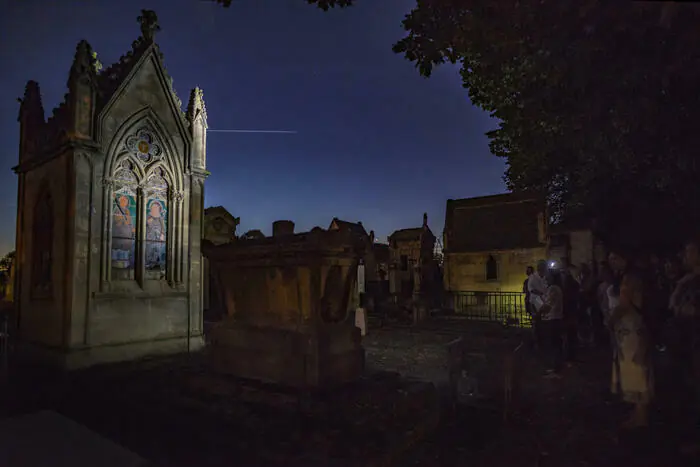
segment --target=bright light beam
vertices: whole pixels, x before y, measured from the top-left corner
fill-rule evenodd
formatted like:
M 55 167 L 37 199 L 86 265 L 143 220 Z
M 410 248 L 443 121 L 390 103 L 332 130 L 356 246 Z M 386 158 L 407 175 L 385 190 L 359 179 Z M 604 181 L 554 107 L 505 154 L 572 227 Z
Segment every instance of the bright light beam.
M 208 129 L 207 132 L 224 133 L 257 133 L 280 134 L 297 134 L 297 131 L 283 130 L 255 130 L 233 129 Z

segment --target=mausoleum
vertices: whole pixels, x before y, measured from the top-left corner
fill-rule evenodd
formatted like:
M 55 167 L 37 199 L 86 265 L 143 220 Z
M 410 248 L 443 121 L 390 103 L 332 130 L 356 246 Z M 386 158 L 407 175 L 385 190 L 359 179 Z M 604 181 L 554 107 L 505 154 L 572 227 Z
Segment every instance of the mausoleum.
M 129 52 L 103 71 L 89 43 L 79 42 L 68 78 L 68 92 L 63 101 L 46 120 L 38 83 L 29 80 L 19 108 L 20 138 L 19 163 L 14 169 L 18 176 L 17 251 L 15 294 L 17 311 L 16 328 L 23 349 L 68 369 L 104 362 L 134 359 L 146 355 L 192 351 L 202 348 L 202 258 L 200 249 L 206 160 L 207 117 L 201 89 L 192 89 L 186 111 L 182 110 L 154 36 L 159 29 L 155 12 L 144 10 L 139 18 L 141 33 Z

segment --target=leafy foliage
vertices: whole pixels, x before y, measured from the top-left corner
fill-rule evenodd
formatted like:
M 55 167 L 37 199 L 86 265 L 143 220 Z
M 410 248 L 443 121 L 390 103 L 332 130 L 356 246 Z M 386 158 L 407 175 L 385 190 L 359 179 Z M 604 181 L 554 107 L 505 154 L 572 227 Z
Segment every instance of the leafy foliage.
M 492 153 L 508 160 L 504 179 L 511 190 L 531 190 L 546 193 L 555 219 L 595 218 L 601 234 L 606 234 L 610 242 L 627 242 L 643 233 L 649 233 L 647 240 L 654 243 L 674 232 L 682 232 L 700 224 L 700 210 L 695 208 L 695 199 L 700 199 L 699 168 L 695 156 L 694 128 L 700 116 L 700 54 L 696 45 L 700 43 L 700 15 L 695 5 L 670 2 L 612 2 L 588 0 L 574 4 L 553 0 L 419 0 L 402 23 L 408 35 L 395 44 L 393 50 L 416 64 L 418 71 L 428 78 L 436 66 L 447 63 L 458 64 L 471 101 L 499 120 L 498 128 L 487 133 Z M 322 9 L 350 6 L 350 0 L 306 0 Z M 228 7 L 232 0 L 216 0 Z
M 15 251 L 8 252 L 5 256 L 0 259 L 0 270 L 9 270 L 11 267 L 15 257 Z
M 307 3 L 316 5 L 319 8 L 325 11 L 331 8 L 340 7 L 340 8 L 349 6 L 353 4 L 353 0 L 306 0 Z M 230 7 L 236 0 L 214 0 L 215 2 L 224 6 L 225 7 Z
M 488 133 L 492 153 L 507 159 L 506 182 L 511 189 L 544 191 L 549 195 L 552 210 L 559 217 L 594 216 L 609 237 L 627 242 L 650 221 L 663 228 L 650 234 L 649 241 L 657 241 L 682 220 L 696 222 L 694 203 L 700 194 L 693 137 L 693 122 L 700 118 L 698 84 L 700 69 L 698 14 L 692 7 L 669 20 L 668 10 L 652 2 L 606 2 L 590 0 L 578 5 L 554 1 L 420 0 L 402 23 L 409 34 L 394 46 L 394 51 L 415 62 L 420 73 L 429 77 L 434 67 L 444 63 L 458 63 L 471 101 L 501 120 L 498 128 Z

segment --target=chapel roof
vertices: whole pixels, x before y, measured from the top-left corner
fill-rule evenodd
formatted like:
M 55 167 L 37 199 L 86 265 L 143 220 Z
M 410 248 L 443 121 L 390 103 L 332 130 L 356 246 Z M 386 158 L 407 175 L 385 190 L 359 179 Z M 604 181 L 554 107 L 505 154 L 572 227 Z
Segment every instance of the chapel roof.
M 546 210 L 545 200 L 535 194 L 518 192 L 455 200 L 451 199 L 447 200 L 445 230 L 449 252 L 474 252 L 530 248 L 542 246 L 540 239 L 539 223 Z
M 334 226 L 337 226 L 339 230 L 347 230 L 357 235 L 362 236 L 366 236 L 368 235 L 364 227 L 361 222 L 352 222 L 341 220 L 336 217 L 330 223 L 328 230 L 331 230 Z
M 389 237 L 389 242 L 402 241 L 414 241 L 418 240 L 425 234 L 429 235 L 429 236 L 434 238 L 434 235 L 430 229 L 428 225 L 428 218 L 427 213 L 424 213 L 423 218 L 423 224 L 421 227 L 400 229 L 393 232 Z

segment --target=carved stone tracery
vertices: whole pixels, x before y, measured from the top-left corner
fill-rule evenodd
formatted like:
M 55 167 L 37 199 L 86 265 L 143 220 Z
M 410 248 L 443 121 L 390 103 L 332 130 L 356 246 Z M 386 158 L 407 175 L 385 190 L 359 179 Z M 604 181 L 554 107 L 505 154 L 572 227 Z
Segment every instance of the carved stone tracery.
M 131 154 L 136 157 L 139 161 L 146 163 L 162 160 L 163 156 L 163 150 L 161 145 L 157 140 L 152 130 L 146 126 L 141 126 L 135 132 L 127 137 L 124 144 L 124 148 Z

